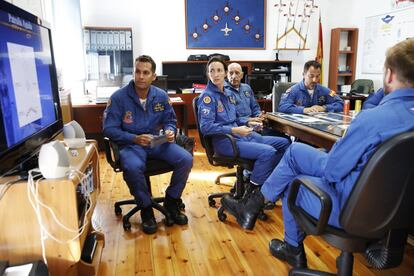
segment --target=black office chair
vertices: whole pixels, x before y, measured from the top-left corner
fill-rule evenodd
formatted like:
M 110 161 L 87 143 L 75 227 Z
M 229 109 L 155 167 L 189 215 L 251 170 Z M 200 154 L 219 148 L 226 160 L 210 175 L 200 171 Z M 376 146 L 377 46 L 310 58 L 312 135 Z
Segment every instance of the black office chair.
M 357 79 L 351 84 L 351 88 L 350 93 L 353 94 L 370 94 L 374 92 L 374 84 L 372 80 L 368 79 Z
M 349 197 L 340 214 L 340 223 L 342 229 L 327 225 L 330 214 L 332 203 L 330 197 L 311 182 L 301 178 L 296 179 L 292 184 L 288 199 L 288 205 L 297 222 L 306 233 L 312 235 L 320 235 L 329 243 L 342 251 L 336 262 L 338 275 L 352 275 L 353 265 L 353 252 L 364 252 L 368 262 L 374 269 L 383 269 L 397 267 L 402 261 L 408 233 L 414 227 L 414 222 L 411 213 L 414 208 L 414 170 L 412 164 L 412 159 L 414 155 L 414 132 L 408 132 L 393 137 L 379 146 L 361 173 Z M 320 219 L 315 219 L 300 207 L 295 204 L 298 191 L 300 187 L 308 189 L 320 199 L 321 205 Z M 295 268 L 290 271 L 290 275 L 328 275 L 327 273 L 313 270 Z
M 286 92 L 286 90 L 295 84 L 297 84 L 294 82 L 276 82 L 273 87 L 272 92 L 272 112 L 278 112 L 278 109 L 281 98 L 281 95 Z
M 233 196 L 236 198 L 240 198 L 244 195 L 245 187 L 250 181 L 243 176 L 243 171 L 246 170 L 252 171 L 254 163 L 254 160 L 240 158 L 235 139 L 229 134 L 222 134 L 229 139 L 232 145 L 234 156 L 222 156 L 215 153 L 212 141 L 212 135 L 204 135 L 201 131 L 198 119 L 198 109 L 197 102 L 200 96 L 198 96 L 193 99 L 193 109 L 195 120 L 201 143 L 206 152 L 209 163 L 214 166 L 220 166 L 230 168 L 236 167 L 236 181 L 232 190 L 228 193 L 216 193 L 208 195 L 208 202 L 210 207 L 215 207 L 215 198 L 220 198 L 228 194 Z M 226 221 L 226 214 L 224 214 L 224 208 L 222 205 L 218 211 L 218 216 L 221 221 Z M 263 220 L 267 220 L 267 215 L 262 211 L 259 215 L 259 219 Z
M 144 173 L 150 194 L 152 194 L 151 189 L 150 176 L 157 175 L 173 171 L 174 167 L 163 160 L 151 159 L 147 159 L 145 173 Z M 115 172 L 121 172 L 121 170 L 118 145 L 105 136 L 104 141 L 105 152 L 107 161 L 111 166 Z M 166 218 L 165 222 L 167 226 L 173 225 L 173 220 L 168 215 L 161 203 L 165 201 L 165 197 L 152 197 L 152 207 L 161 212 Z M 123 216 L 123 229 L 129 231 L 131 228 L 131 224 L 129 221 L 130 217 L 136 213 L 142 208 L 135 206 Z M 118 216 L 122 214 L 121 206 L 126 205 L 136 205 L 135 199 L 118 201 L 114 204 L 115 214 Z M 186 145 L 179 144 L 178 141 L 183 141 L 183 139 L 177 139 L 177 144 L 181 145 L 192 154 L 193 152 L 194 140 L 193 138 L 185 139 Z M 185 208 L 184 203 L 181 203 L 181 209 Z

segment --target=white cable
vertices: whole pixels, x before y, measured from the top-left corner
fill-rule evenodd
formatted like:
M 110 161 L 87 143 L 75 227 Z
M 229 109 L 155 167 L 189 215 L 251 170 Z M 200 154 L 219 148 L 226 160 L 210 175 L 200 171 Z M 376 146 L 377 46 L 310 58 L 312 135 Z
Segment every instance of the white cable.
M 73 241 L 83 234 L 84 229 L 85 230 L 88 223 L 87 218 L 88 214 L 91 210 L 92 206 L 90 198 L 90 195 L 85 197 L 86 203 L 89 205 L 85 212 L 83 225 L 79 229 L 73 230 L 66 226 L 58 220 L 53 210 L 48 206 L 41 201 L 38 196 L 38 189 L 39 181 L 44 178 L 38 179 L 34 184 L 32 172 L 39 170 L 30 170 L 29 173 L 28 188 L 27 186 L 29 200 L 38 218 L 39 224 L 42 230 L 46 234 L 46 238 L 49 237 L 55 241 L 59 243 L 69 243 Z M 58 225 L 67 231 L 74 233 L 79 233 L 73 237 L 64 241 L 57 238 L 52 234 L 50 233 L 42 222 L 41 217 L 40 211 L 39 204 L 45 208 L 51 213 L 53 218 Z M 37 206 L 37 208 L 34 202 L 35 199 Z

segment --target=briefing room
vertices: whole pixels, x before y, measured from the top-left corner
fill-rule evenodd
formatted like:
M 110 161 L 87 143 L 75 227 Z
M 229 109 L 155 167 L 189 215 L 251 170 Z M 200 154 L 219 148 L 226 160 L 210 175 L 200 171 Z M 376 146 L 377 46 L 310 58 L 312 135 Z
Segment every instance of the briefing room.
M 97 275 L 276 275 L 405 276 L 414 275 L 414 173 L 413 163 L 414 149 L 414 0 L 357 0 L 159 0 L 155 1 L 107 0 L 0 0 L 0 222 L 0 276 Z

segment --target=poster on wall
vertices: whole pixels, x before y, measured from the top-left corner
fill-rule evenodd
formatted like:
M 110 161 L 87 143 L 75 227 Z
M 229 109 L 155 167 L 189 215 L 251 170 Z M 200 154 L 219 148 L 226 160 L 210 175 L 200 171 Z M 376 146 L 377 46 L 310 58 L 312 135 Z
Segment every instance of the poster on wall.
M 414 7 L 410 7 L 375 16 L 367 17 L 365 23 L 365 34 L 363 48 L 362 73 L 373 74 L 382 74 L 385 58 L 385 53 L 387 49 L 399 42 L 408 38 L 414 38 Z
M 227 1 L 221 0 L 185 0 L 186 30 L 186 45 L 187 49 L 265 49 L 265 44 L 266 0 L 231 0 Z

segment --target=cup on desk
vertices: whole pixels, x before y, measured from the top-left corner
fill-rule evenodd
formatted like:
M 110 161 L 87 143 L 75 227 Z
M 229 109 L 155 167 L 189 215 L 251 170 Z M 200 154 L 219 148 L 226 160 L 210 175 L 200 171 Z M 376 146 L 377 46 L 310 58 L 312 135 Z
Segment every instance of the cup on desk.
M 361 100 L 357 100 L 356 99 L 355 104 L 354 114 L 356 114 L 361 111 L 362 100 L 361 102 Z

